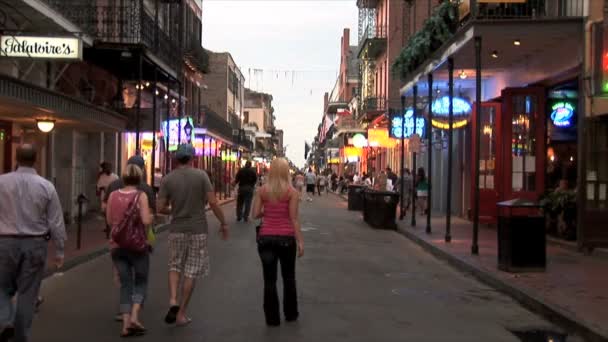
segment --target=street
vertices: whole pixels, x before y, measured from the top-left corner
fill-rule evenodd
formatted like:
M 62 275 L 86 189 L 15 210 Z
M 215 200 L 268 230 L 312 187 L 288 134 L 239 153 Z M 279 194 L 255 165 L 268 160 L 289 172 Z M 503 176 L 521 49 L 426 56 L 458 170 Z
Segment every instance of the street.
M 231 222 L 231 238 L 223 243 L 216 234 L 217 220 L 210 218 L 212 235 L 210 240 L 211 275 L 199 283 L 191 302 L 190 313 L 194 323 L 186 327 L 180 328 L 164 325 L 163 318 L 167 309 L 166 234 L 161 235 L 152 259 L 148 300 L 143 311 L 143 321 L 149 330 L 145 341 L 286 341 L 431 341 L 520 341 L 509 331 L 536 328 L 552 329 L 550 323 L 523 308 L 511 299 L 451 268 L 395 232 L 374 230 L 365 225 L 357 213 L 347 211 L 345 202 L 331 194 L 321 198 L 315 197 L 313 203 L 301 202 L 301 219 L 305 240 L 305 256 L 297 262 L 300 320 L 295 323 L 284 323 L 278 328 L 266 328 L 262 310 L 262 282 L 261 267 L 255 246 L 254 223 L 235 223 L 233 204 L 223 207 Z M 113 319 L 118 307 L 117 290 L 113 287 L 109 256 L 105 255 L 60 275 L 53 276 L 44 282 L 42 291 L 46 301 L 34 321 L 32 342 L 96 341 L 119 341 L 119 325 Z

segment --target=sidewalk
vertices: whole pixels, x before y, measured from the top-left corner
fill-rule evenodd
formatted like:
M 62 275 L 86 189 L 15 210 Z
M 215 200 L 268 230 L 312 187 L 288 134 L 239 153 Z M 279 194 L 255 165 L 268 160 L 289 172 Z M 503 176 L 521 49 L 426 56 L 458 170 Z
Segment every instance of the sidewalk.
M 608 340 L 608 259 L 603 256 L 586 256 L 569 248 L 549 243 L 547 245 L 547 268 L 545 272 L 531 273 L 510 273 L 497 270 L 497 233 L 495 229 L 480 224 L 479 239 L 479 256 L 471 256 L 472 223 L 457 217 L 452 217 L 452 243 L 444 242 L 445 217 L 433 218 L 431 224 L 433 231 L 430 235 L 425 233 L 426 217 L 419 216 L 416 227 L 410 227 L 411 216 L 407 216 L 404 220 L 397 222 L 400 232 L 437 256 L 447 261 L 463 271 L 469 272 L 481 280 L 507 293 L 528 307 L 579 331 L 590 340 Z
M 84 219 L 82 224 L 81 241 L 80 249 L 77 248 L 77 224 L 75 223 L 66 226 L 68 238 L 65 245 L 65 255 L 64 266 L 59 272 L 64 272 L 84 262 L 91 260 L 108 252 L 108 240 L 106 239 L 105 226 L 105 222 L 99 214 L 93 213 Z M 49 246 L 47 261 L 47 269 L 46 276 L 53 274 L 56 270 L 54 266 L 55 247 L 51 239 Z M 165 222 L 165 215 L 158 215 L 156 221 L 157 227 Z M 234 197 L 220 201 L 220 205 L 224 205 L 234 201 Z M 159 232 L 163 231 L 162 226 Z

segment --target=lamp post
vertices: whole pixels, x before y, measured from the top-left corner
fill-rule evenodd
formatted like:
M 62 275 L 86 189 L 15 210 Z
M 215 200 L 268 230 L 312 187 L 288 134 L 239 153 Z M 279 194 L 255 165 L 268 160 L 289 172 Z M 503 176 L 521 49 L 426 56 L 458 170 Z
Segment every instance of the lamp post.
M 475 153 L 474 182 L 475 186 L 474 201 L 473 239 L 472 244 L 471 251 L 474 256 L 479 254 L 478 238 L 479 220 L 480 192 L 479 184 L 480 172 L 479 168 L 480 162 L 480 155 L 481 125 L 481 117 L 482 113 L 481 100 L 481 37 L 478 36 L 474 38 L 475 47 L 476 79 L 476 122 L 474 136 L 476 136 L 475 141 Z
M 413 173 L 412 181 L 413 185 L 412 186 L 412 198 L 414 201 L 412 208 L 411 226 L 414 227 L 416 226 L 416 207 L 415 203 L 416 197 L 416 169 L 417 165 L 416 158 L 416 153 L 415 149 L 412 149 L 412 175 Z M 418 90 L 417 85 L 413 85 L 413 104 L 412 108 L 413 112 L 413 122 L 414 126 L 412 134 L 412 139 L 416 135 L 417 111 L 417 94 Z
M 431 183 L 432 175 L 432 119 L 433 115 L 432 111 L 433 93 L 433 77 L 432 73 L 428 73 L 428 123 L 426 127 L 427 131 L 427 174 L 428 191 L 427 200 L 427 216 L 426 233 L 429 234 L 431 233 L 431 216 L 432 202 L 431 198 L 432 192 L 432 181 Z

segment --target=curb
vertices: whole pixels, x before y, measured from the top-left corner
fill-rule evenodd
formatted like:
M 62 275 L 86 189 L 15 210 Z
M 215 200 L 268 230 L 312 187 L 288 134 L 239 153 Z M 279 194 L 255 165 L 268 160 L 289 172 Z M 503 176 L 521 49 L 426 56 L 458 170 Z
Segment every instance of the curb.
M 565 312 L 561 309 L 538 298 L 524 290 L 515 286 L 511 285 L 495 276 L 439 248 L 410 232 L 398 226 L 397 232 L 421 247 L 438 259 L 446 262 L 451 266 L 462 272 L 467 273 L 473 276 L 479 281 L 509 296 L 526 308 L 540 315 L 548 320 L 581 336 L 587 341 L 594 342 L 608 342 L 608 337 L 599 332 L 582 321 Z M 338 197 L 347 200 L 344 195 L 334 194 Z
M 82 264 L 93 260 L 104 255 L 109 253 L 109 250 L 107 246 L 104 246 L 91 251 L 91 252 L 70 259 L 65 262 L 63 267 L 61 268 L 60 273 L 64 273 Z M 160 224 L 156 226 L 156 234 L 160 234 L 165 232 L 168 228 L 168 224 Z M 44 274 L 43 279 L 47 278 L 58 272 L 55 270 L 46 269 Z M 222 203 L 220 206 L 223 206 L 231 203 L 235 201 L 235 199 L 231 199 Z M 212 209 L 208 208 L 207 207 L 206 212 L 208 212 Z
M 492 287 L 514 299 L 528 309 L 565 328 L 580 335 L 587 341 L 608 341 L 608 337 L 597 331 L 580 320 L 572 317 L 572 315 L 538 298 L 524 290 L 515 286 L 511 285 L 495 276 L 437 247 L 412 233 L 400 228 L 397 232 L 412 241 L 437 258 L 446 262 L 457 269 L 466 273 L 470 274 L 483 283 Z

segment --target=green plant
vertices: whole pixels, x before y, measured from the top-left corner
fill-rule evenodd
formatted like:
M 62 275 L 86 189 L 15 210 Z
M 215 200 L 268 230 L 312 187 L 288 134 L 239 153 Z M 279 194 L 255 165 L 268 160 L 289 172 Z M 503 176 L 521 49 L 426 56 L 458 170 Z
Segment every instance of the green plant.
M 457 2 L 445 1 L 436 8 L 432 16 L 425 21 L 422 29 L 412 36 L 391 67 L 393 76 L 404 79 L 424 62 L 438 49 L 453 36 L 458 27 L 458 6 Z

